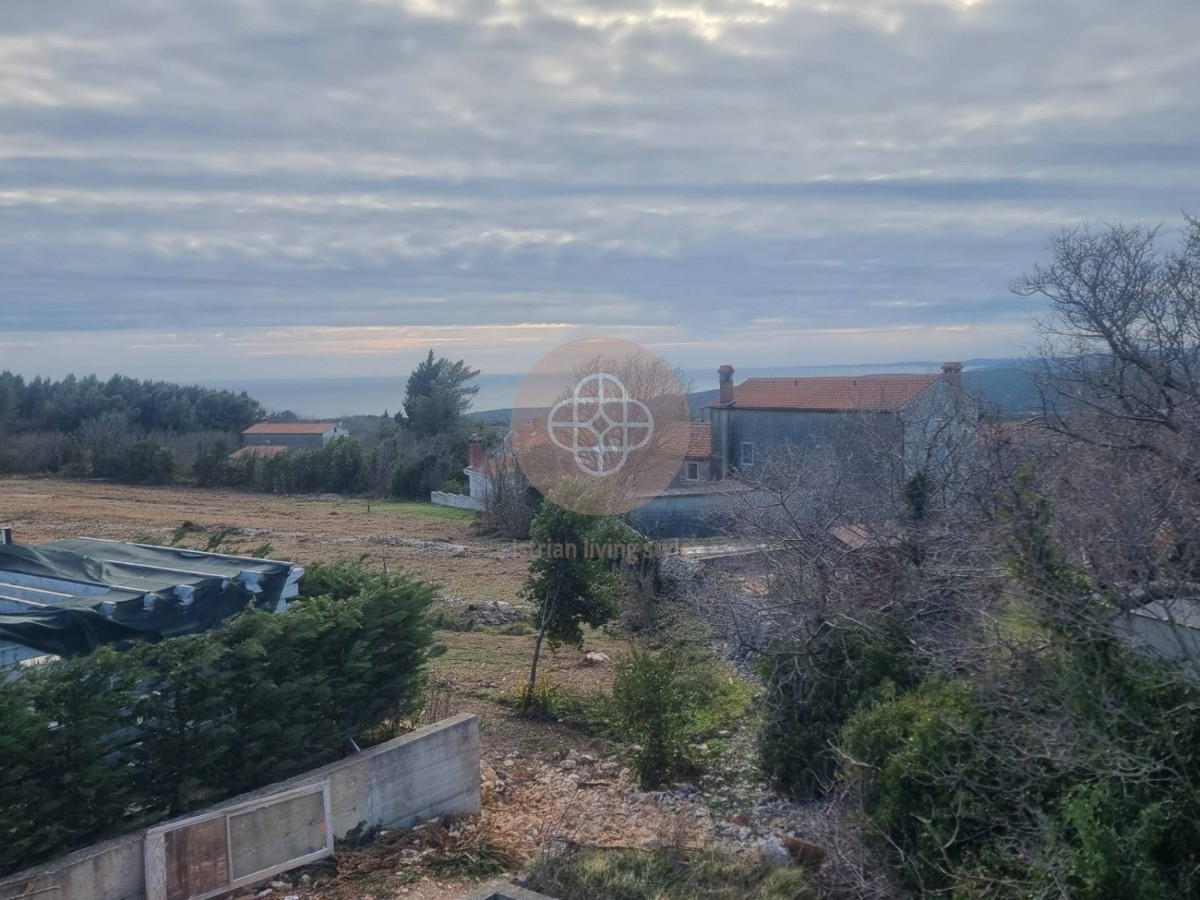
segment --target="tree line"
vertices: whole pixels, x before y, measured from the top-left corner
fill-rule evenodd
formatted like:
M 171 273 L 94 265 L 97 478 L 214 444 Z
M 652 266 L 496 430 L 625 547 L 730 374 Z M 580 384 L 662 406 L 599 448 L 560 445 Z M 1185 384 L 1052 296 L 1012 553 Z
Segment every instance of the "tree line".
M 122 415 L 129 427 L 150 431 L 181 433 L 204 431 L 239 432 L 264 416 L 263 406 L 246 393 L 182 385 L 160 381 L 139 380 L 120 375 L 102 381 L 94 375 L 79 377 L 69 375 L 58 381 L 40 377 L 27 381 L 20 375 L 4 370 L 0 375 L 0 433 L 43 432 L 77 432 L 85 420 L 112 414 Z
M 55 381 L 38 377 L 28 381 L 10 372 L 0 373 L 0 474 L 55 474 L 79 478 L 100 478 L 135 484 L 188 483 L 282 493 L 331 492 L 427 499 L 432 489 L 465 490 L 461 470 L 466 464 L 471 428 L 463 417 L 479 387 L 469 384 L 479 373 L 464 362 L 438 357 L 431 350 L 407 379 L 399 413 L 394 416 L 356 417 L 353 435 L 317 449 L 294 450 L 268 458 L 229 458 L 240 445 L 240 431 L 267 416 L 261 404 L 247 394 L 115 376 L 104 382 L 93 376 Z M 285 421 L 296 421 L 296 415 L 286 411 L 272 417 Z

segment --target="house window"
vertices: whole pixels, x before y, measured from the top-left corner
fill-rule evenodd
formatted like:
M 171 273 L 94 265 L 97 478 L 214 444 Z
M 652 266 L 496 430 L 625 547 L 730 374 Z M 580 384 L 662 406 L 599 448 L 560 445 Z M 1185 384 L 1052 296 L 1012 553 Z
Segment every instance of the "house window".
M 689 481 L 698 481 L 700 478 L 700 468 L 698 462 L 687 462 L 685 465 L 685 478 Z
M 741 442 L 740 463 L 741 466 L 754 466 L 755 458 L 754 444 L 751 442 Z

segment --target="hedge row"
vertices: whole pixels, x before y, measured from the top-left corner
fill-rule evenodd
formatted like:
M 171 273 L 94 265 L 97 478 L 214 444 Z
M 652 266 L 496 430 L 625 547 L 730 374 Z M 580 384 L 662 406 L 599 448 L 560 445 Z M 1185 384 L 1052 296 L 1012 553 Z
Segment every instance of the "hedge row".
M 212 632 L 119 650 L 106 648 L 82 659 L 46 664 L 0 686 L 0 876 L 65 851 L 266 785 L 337 758 L 355 746 L 393 735 L 419 707 L 433 634 L 426 615 L 433 589 L 404 576 L 368 574 L 356 566 L 314 567 L 304 597 L 282 616 L 247 610 Z

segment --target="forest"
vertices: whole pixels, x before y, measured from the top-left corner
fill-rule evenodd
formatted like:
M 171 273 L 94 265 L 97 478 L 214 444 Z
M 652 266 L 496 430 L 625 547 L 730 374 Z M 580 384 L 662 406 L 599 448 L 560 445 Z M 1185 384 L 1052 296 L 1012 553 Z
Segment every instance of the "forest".
M 320 449 L 296 451 L 269 459 L 229 459 L 229 455 L 240 446 L 240 432 L 262 418 L 296 419 L 289 411 L 271 415 L 249 394 L 114 375 L 105 382 L 93 375 L 52 380 L 40 377 L 28 380 L 9 371 L 0 372 L 0 474 L 51 475 L 78 478 L 99 478 L 134 484 L 189 483 L 286 493 L 335 492 L 427 499 L 429 491 L 444 487 L 459 490 L 469 428 L 463 419 L 476 390 L 469 382 L 479 373 L 462 362 L 437 357 L 430 351 L 403 385 L 402 411 L 392 418 L 361 416 L 351 419 L 352 434 Z

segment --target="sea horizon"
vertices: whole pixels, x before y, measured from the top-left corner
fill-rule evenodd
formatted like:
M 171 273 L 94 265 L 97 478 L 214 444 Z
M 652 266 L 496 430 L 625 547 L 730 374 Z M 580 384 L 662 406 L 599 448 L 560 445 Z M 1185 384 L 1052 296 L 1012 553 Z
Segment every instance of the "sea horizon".
M 198 383 L 207 387 L 245 392 L 259 401 L 271 413 L 290 411 L 304 418 L 334 418 L 361 415 L 393 415 L 401 408 L 407 375 L 362 376 L 309 378 L 257 378 L 206 380 Z M 936 371 L 941 365 L 929 360 L 858 365 L 771 367 L 751 367 L 735 370 L 735 382 L 747 377 L 800 377 L 824 374 L 850 375 L 918 373 Z M 526 373 L 480 374 L 472 383 L 480 388 L 470 408 L 473 412 L 511 409 Z M 715 369 L 680 369 L 686 392 L 693 392 L 717 389 L 717 377 Z M 968 369 L 1000 366 L 1013 360 L 965 360 Z

